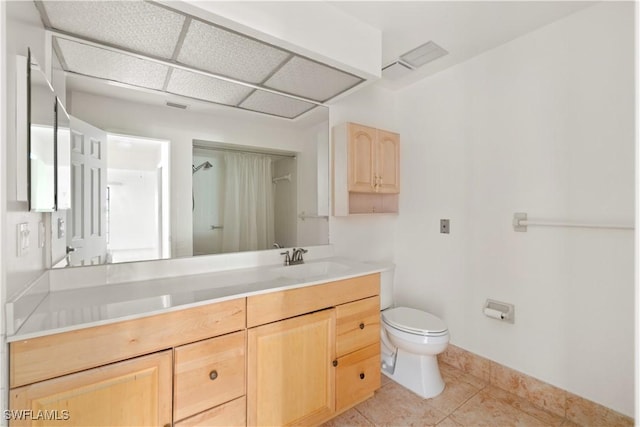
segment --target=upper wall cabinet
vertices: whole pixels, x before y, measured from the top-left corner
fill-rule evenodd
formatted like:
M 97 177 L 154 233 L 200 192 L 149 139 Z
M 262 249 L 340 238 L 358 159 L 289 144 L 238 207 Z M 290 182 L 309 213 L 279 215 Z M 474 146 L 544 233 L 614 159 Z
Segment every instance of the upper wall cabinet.
M 398 195 L 400 191 L 400 171 L 399 167 L 400 149 L 400 136 L 396 133 L 377 129 L 353 123 L 346 123 L 333 128 L 333 166 L 334 176 L 333 199 L 334 215 L 339 216 L 358 213 L 398 213 Z

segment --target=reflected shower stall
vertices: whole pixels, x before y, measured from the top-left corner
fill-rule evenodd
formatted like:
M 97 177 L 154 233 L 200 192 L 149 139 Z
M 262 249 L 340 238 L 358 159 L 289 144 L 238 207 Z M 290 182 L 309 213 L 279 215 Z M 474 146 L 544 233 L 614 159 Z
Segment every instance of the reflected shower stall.
M 284 247 L 295 245 L 297 232 L 297 187 L 296 183 L 297 169 L 296 156 L 292 153 L 271 152 L 267 150 L 217 144 L 211 146 L 194 143 L 192 169 L 193 255 L 200 255 L 244 251 L 270 249 L 276 244 Z

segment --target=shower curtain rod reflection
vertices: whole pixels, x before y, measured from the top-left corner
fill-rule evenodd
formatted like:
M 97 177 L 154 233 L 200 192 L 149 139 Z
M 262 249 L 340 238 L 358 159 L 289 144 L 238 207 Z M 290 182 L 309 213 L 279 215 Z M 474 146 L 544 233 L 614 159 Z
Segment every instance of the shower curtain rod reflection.
M 296 155 L 292 154 L 282 154 L 270 152 L 253 151 L 251 150 L 239 148 L 216 147 L 210 146 L 197 144 L 193 144 L 193 149 L 200 149 L 217 151 L 234 152 L 243 153 L 256 154 L 275 157 L 290 158 L 296 159 Z

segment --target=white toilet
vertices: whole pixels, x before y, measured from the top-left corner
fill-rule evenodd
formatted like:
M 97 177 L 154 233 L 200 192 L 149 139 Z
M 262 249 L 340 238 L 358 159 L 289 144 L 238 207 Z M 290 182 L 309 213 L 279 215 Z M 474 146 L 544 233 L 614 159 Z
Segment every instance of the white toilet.
M 439 395 L 444 389 L 445 385 L 438 367 L 437 355 L 445 350 L 449 341 L 449 333 L 445 323 L 437 317 L 429 313 L 423 311 L 405 307 L 392 307 L 393 297 L 393 288 L 394 266 L 389 265 L 387 270 L 381 272 L 381 335 L 382 357 L 382 372 L 393 380 L 424 398 L 430 398 Z

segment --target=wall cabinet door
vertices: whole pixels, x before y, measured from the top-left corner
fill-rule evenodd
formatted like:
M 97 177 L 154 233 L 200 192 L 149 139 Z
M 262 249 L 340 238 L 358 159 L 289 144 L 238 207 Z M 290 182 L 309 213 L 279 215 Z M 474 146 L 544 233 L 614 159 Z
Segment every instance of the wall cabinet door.
M 51 425 L 53 420 L 59 419 L 56 423 L 67 427 L 82 426 L 169 426 L 172 422 L 172 354 L 169 350 L 41 382 L 11 390 L 10 405 L 15 414 L 10 422 L 10 426 L 36 426 Z M 22 420 L 16 419 L 24 409 Z
M 374 192 L 375 158 L 375 151 L 376 129 L 356 124 L 349 124 L 349 146 L 348 159 L 349 164 L 348 171 L 348 190 L 352 192 Z
M 335 369 L 332 364 L 335 357 L 335 309 L 325 310 L 249 329 L 248 334 L 248 344 L 247 425 L 315 425 L 327 419 L 335 412 Z
M 351 123 L 348 126 L 348 191 L 364 193 L 400 193 L 400 188 L 399 164 L 400 146 L 399 134 Z
M 399 169 L 400 141 L 399 134 L 394 133 L 381 130 L 377 130 L 377 134 L 375 155 L 376 163 L 374 180 L 374 186 L 379 193 L 400 193 L 400 173 Z

